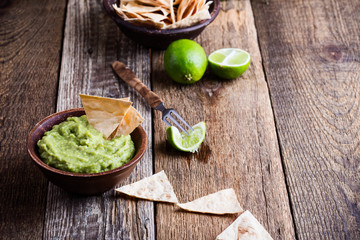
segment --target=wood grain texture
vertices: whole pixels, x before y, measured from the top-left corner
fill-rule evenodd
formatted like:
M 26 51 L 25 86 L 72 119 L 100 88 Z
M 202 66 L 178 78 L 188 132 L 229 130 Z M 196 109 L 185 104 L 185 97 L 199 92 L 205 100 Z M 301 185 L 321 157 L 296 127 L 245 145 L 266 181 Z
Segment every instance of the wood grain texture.
M 130 183 L 152 174 L 153 169 L 152 158 L 151 110 L 137 93 L 116 77 L 111 67 L 111 63 L 116 60 L 120 60 L 129 66 L 145 84 L 149 85 L 150 79 L 150 65 L 149 50 L 137 45 L 125 37 L 120 32 L 113 21 L 106 15 L 102 7 L 102 1 L 84 1 L 70 0 L 68 3 L 59 86 L 57 111 L 82 106 L 78 93 L 110 97 L 130 97 L 134 107 L 146 118 L 142 125 L 148 135 L 148 148 L 143 158 L 130 176 L 123 184 Z M 48 193 L 44 235 L 45 239 L 155 239 L 153 203 L 140 200 L 134 200 L 118 196 L 115 191 L 111 190 L 99 196 L 83 197 L 67 193 L 50 183 Z
M 162 101 L 160 97 L 149 89 L 149 87 L 144 84 L 141 80 L 137 78 L 134 72 L 130 69 L 123 63 L 119 61 L 116 61 L 112 63 L 113 71 L 125 82 L 135 90 L 142 96 L 149 106 L 150 106 L 155 109 L 158 105 L 162 103 Z
M 51 2 L 39 0 L 32 1 L 0 1 L 0 133 L 0 227 L 1 239 L 41 239 L 44 219 L 47 185 L 47 181 L 32 162 L 26 151 L 26 139 L 29 132 L 34 125 L 44 117 L 53 112 L 55 108 L 62 33 L 64 18 L 65 4 L 61 1 Z
M 220 12 L 216 20 L 196 39 L 204 48 L 207 54 L 217 49 L 227 47 L 237 47 L 248 51 L 253 58 L 249 69 L 243 76 L 236 79 L 227 81 L 218 79 L 208 71 L 201 81 L 193 85 L 180 85 L 175 83 L 167 77 L 163 67 L 163 52 L 154 52 L 152 59 L 152 70 L 153 90 L 163 98 L 166 107 L 174 107 L 191 125 L 203 120 L 207 123 L 207 133 L 206 138 L 197 154 L 183 154 L 174 150 L 166 143 L 165 134 L 166 125 L 162 122 L 160 114 L 156 112 L 154 122 L 154 155 L 156 172 L 164 169 L 168 176 L 180 201 L 184 202 L 191 201 L 202 196 L 227 188 L 234 188 L 238 198 L 244 209 L 250 210 L 269 232 L 274 239 L 295 239 L 294 232 L 287 193 L 276 136 L 275 125 L 268 92 L 267 84 L 264 78 L 254 22 L 251 6 L 248 0 L 222 2 Z M 217 216 L 184 212 L 169 204 L 157 204 L 156 220 L 157 234 L 158 239 L 213 239 L 235 220 L 238 215 Z
M 356 0 L 342 1 L 317 1 L 313 0 L 295 1 L 287 1 L 273 0 L 267 6 L 258 1 L 253 1 L 253 5 L 261 49 L 275 115 L 294 217 L 298 239 L 360 239 L 360 170 L 359 165 L 360 97 L 360 2 Z

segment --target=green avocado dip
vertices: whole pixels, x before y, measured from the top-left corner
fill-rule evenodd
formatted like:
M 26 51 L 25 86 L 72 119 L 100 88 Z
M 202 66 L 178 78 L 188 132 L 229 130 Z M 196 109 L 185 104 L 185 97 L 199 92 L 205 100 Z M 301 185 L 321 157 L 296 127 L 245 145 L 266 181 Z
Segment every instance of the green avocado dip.
M 125 136 L 123 135 L 109 140 L 105 140 L 102 134 L 89 125 L 86 115 L 79 117 L 70 117 L 65 121 L 55 126 L 44 134 L 43 138 L 39 140 L 37 144 L 39 148 L 40 157 L 48 165 L 64 171 L 79 173 L 97 173 L 113 169 L 121 166 L 128 162 L 134 156 L 135 150 L 134 144 L 129 135 Z

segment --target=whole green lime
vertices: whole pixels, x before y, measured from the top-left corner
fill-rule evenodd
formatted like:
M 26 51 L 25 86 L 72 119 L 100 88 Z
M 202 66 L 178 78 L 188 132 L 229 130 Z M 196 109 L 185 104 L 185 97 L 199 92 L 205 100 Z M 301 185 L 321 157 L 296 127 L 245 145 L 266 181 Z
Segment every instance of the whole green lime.
M 173 80 L 179 83 L 184 84 L 191 84 L 196 82 L 200 80 L 204 74 L 206 70 L 207 64 L 207 58 L 206 54 L 204 50 L 199 44 L 192 40 L 186 39 L 181 39 L 171 43 L 168 47 L 165 52 L 164 59 L 164 66 L 167 73 Z

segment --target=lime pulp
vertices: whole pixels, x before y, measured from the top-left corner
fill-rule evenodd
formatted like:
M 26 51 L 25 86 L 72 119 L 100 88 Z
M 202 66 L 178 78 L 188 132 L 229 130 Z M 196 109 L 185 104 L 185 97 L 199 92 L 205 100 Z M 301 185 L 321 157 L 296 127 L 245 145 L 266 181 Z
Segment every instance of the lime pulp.
M 214 74 L 221 78 L 228 79 L 236 78 L 240 76 L 248 69 L 250 62 L 250 54 L 243 50 L 235 48 L 224 48 L 215 51 L 209 55 L 208 59 L 210 68 Z

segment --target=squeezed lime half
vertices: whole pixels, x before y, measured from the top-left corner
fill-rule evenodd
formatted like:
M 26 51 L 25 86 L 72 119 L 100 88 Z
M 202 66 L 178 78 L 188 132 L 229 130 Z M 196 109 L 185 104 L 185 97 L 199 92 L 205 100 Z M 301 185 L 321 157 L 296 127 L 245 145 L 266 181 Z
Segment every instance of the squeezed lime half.
M 210 54 L 208 58 L 210 68 L 214 74 L 221 78 L 227 79 L 231 79 L 236 78 L 240 76 L 248 69 L 250 62 L 251 58 L 249 53 L 243 50 L 236 48 L 225 48 L 214 51 Z
M 181 151 L 188 152 L 196 152 L 199 148 L 199 147 L 205 138 L 206 128 L 205 122 L 200 122 L 198 123 L 191 128 L 195 129 L 192 131 L 188 131 L 189 135 L 185 135 L 187 134 L 179 131 L 176 127 L 172 126 L 167 128 L 166 132 L 167 138 L 170 144 L 177 149 Z

